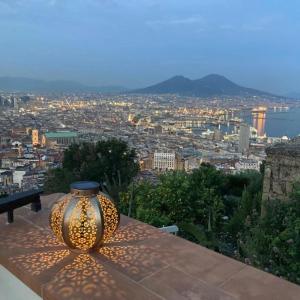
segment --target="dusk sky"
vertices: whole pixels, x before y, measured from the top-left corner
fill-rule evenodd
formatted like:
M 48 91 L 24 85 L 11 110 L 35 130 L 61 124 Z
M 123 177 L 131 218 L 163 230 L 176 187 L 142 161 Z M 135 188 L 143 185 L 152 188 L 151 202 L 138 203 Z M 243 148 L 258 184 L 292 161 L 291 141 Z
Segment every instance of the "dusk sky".
M 195 79 L 211 73 L 221 74 L 242 85 L 278 93 L 300 91 L 300 0 L 294 0 L 0 0 L 0 76 L 18 76 L 50 80 L 62 79 L 73 80 L 92 85 L 120 85 L 132 88 L 146 86 L 176 75 L 182 75 Z

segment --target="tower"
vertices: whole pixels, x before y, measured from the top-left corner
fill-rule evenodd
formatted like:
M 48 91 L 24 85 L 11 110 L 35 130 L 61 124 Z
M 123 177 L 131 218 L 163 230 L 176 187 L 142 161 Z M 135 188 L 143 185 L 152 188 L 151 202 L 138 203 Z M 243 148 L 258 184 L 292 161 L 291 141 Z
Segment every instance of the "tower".
M 242 153 L 248 152 L 249 148 L 250 132 L 250 128 L 248 124 L 241 123 L 240 126 L 239 134 L 239 138 L 238 151 Z
M 35 146 L 39 144 L 39 133 L 37 129 L 33 129 L 32 132 L 32 145 Z

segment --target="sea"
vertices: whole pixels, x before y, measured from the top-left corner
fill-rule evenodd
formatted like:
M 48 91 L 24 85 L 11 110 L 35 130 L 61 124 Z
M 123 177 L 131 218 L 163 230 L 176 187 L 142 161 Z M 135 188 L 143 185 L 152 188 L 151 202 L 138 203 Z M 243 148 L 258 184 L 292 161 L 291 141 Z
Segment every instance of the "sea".
M 234 116 L 240 119 L 244 122 L 257 129 L 260 136 L 264 136 L 265 133 L 267 137 L 281 137 L 286 136 L 292 138 L 300 135 L 300 107 L 286 107 L 282 108 L 269 108 L 264 112 L 260 114 L 253 114 L 251 110 L 245 110 Z M 226 134 L 238 133 L 239 125 L 237 124 L 228 123 L 227 125 L 220 125 L 219 129 Z M 205 127 L 207 129 L 214 130 L 215 126 L 209 125 Z
M 264 116 L 264 122 L 262 122 L 264 128 L 260 129 L 265 132 L 268 137 L 279 137 L 286 136 L 290 138 L 300 135 L 300 107 L 291 107 L 287 109 L 286 108 L 280 109 L 273 109 L 269 108 L 266 112 Z M 241 114 L 241 118 L 247 123 L 252 126 L 253 126 L 255 122 L 254 117 L 251 111 L 247 111 Z

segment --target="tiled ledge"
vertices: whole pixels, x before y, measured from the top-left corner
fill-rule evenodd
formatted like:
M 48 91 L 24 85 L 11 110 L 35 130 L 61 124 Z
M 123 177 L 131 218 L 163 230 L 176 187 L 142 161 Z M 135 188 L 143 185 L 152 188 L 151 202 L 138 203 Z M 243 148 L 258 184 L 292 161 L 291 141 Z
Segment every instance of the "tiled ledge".
M 72 253 L 62 244 L 56 240 L 48 226 L 49 207 L 58 199 L 60 195 L 56 194 L 42 197 L 42 211 L 36 214 L 26 207 L 16 210 L 15 223 L 7 225 L 4 216 L 0 216 L 0 263 L 14 275 L 44 299 L 107 299 L 115 300 L 126 299 L 130 300 L 157 299 L 175 300 L 180 299 L 229 299 L 258 299 L 296 300 L 300 299 L 300 287 L 281 279 L 182 239 L 162 232 L 155 228 L 124 216 L 121 217 L 121 225 L 115 237 L 97 253 L 80 255 Z

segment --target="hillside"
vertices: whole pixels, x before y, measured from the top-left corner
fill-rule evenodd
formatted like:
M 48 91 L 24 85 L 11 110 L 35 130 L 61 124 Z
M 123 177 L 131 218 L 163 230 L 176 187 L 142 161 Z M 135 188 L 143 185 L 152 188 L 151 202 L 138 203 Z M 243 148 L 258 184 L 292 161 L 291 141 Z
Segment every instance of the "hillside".
M 9 92 L 40 92 L 44 93 L 53 92 L 88 92 L 111 93 L 116 93 L 121 92 L 126 90 L 125 88 L 117 86 L 89 86 L 79 83 L 75 81 L 59 80 L 53 81 L 48 81 L 18 77 L 0 77 L 0 91 Z

